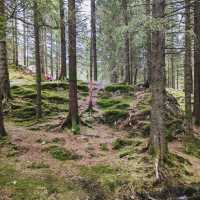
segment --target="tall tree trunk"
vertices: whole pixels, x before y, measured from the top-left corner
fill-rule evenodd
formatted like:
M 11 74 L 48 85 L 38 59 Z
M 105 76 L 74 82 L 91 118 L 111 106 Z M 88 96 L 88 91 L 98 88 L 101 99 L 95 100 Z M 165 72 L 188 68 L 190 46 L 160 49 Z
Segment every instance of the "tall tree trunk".
M 36 102 L 36 115 L 37 119 L 40 119 L 42 115 L 42 106 L 41 89 L 41 65 L 40 48 L 40 35 L 39 24 L 38 7 L 37 0 L 34 0 L 34 9 L 33 7 L 34 15 L 34 28 L 35 46 L 35 54 L 36 72 L 36 89 L 37 93 Z
M 156 163 L 155 161 L 156 171 L 156 178 L 160 181 L 160 177 L 159 170 L 160 166 L 163 163 L 166 151 L 166 144 L 164 132 L 165 131 L 164 124 L 164 114 L 165 92 L 165 52 L 165 31 L 163 27 L 158 30 L 154 30 L 152 33 L 152 71 L 155 73 L 152 73 L 151 85 L 152 95 L 152 99 L 151 122 L 151 140 L 156 157 Z M 165 8 L 165 0 L 153 0 L 153 7 L 152 12 L 153 18 L 160 21 L 164 18 Z
M 4 95 L 4 90 L 7 80 L 7 61 L 6 44 L 6 20 L 5 13 L 4 0 L 2 1 L 0 1 L 0 138 L 6 135 L 6 132 L 4 127 L 3 112 L 3 108 L 2 103 Z
M 18 56 L 18 24 L 17 15 L 17 11 L 15 11 L 15 65 L 18 66 L 19 65 Z
M 44 53 L 45 67 L 45 75 L 48 76 L 48 55 L 47 40 L 47 29 L 45 26 L 44 31 Z
M 16 65 L 15 64 L 16 59 L 15 56 L 16 58 L 16 54 L 15 51 L 16 53 L 15 42 L 15 26 L 14 19 L 12 19 L 12 64 Z
M 96 39 L 96 4 L 95 0 L 91 0 L 91 59 L 92 65 L 91 63 L 94 73 L 94 81 L 97 81 L 98 77 L 97 68 L 97 56 Z
M 68 0 L 68 21 L 69 39 L 68 37 L 69 45 L 68 49 L 69 57 L 69 114 L 72 127 L 72 129 L 75 133 L 77 131 L 79 120 L 78 111 L 78 107 L 77 88 L 77 67 L 76 48 L 76 9 L 75 0 Z
M 129 52 L 129 32 L 130 31 L 126 30 L 124 34 L 124 45 L 125 61 L 125 81 L 126 83 L 130 83 L 130 62 L 129 57 L 130 59 Z M 127 28 L 128 28 L 128 9 L 127 0 L 122 0 L 122 7 L 123 11 L 124 23 L 126 27 Z
M 176 74 L 174 73 L 176 73 L 175 69 L 175 65 L 174 54 L 175 53 L 173 49 L 170 56 L 172 57 L 170 57 L 171 63 L 171 73 L 172 79 L 171 77 L 172 83 L 172 88 L 175 89 L 175 85 L 176 79 L 175 78 Z M 171 33 L 171 37 L 172 49 L 174 48 L 174 38 L 173 33 Z
M 146 48 L 147 52 L 147 80 L 150 85 L 151 83 L 151 51 L 152 41 L 151 43 L 152 37 L 150 28 L 148 28 L 146 33 L 147 39 L 147 50 Z M 150 0 L 146 0 L 146 15 L 149 20 L 151 16 L 151 2 Z
M 199 126 L 200 126 L 200 1 L 195 1 L 194 4 L 194 31 L 195 35 L 194 50 L 194 110 L 195 124 Z
M 45 75 L 45 61 L 44 56 L 45 58 L 44 53 L 45 55 L 44 39 L 44 32 L 43 28 L 40 28 L 39 31 L 39 36 L 42 37 L 38 39 L 40 39 L 40 63 L 41 73 L 44 78 Z
M 53 47 L 54 49 L 53 40 L 53 30 L 51 30 L 51 41 L 50 54 L 50 60 L 51 68 L 50 66 L 51 71 L 51 75 L 52 79 L 54 75 L 54 71 L 53 64 L 54 64 L 53 61 Z
M 177 76 L 176 74 L 176 80 L 177 90 L 179 90 L 179 66 L 177 64 L 176 72 Z
M 27 58 L 26 60 L 27 53 L 26 40 L 27 40 L 26 38 L 27 32 L 26 34 L 27 29 L 26 31 L 26 25 L 27 24 L 23 23 L 23 56 L 24 66 L 27 66 L 27 62 L 26 64 Z M 23 19 L 25 22 L 26 16 L 26 11 L 24 6 L 23 10 L 24 8 L 23 13 Z
M 28 38 L 29 31 L 29 27 L 27 24 L 26 29 L 27 32 L 26 41 L 27 52 L 26 57 L 26 64 L 28 68 L 29 65 L 29 36 Z
M 64 10 L 64 0 L 60 0 L 60 26 L 61 42 L 61 68 L 60 79 L 65 79 L 67 77 L 66 62 L 66 45 L 65 28 L 65 21 L 64 17 L 65 19 Z
M 185 112 L 186 128 L 186 132 L 189 134 L 191 132 L 192 128 L 192 106 L 191 101 L 193 80 L 192 82 L 192 74 L 191 55 L 191 35 L 190 30 L 191 32 L 191 26 L 190 22 L 191 14 L 190 6 L 191 2 L 190 0 L 185 0 L 185 61 L 184 65 L 185 83 Z

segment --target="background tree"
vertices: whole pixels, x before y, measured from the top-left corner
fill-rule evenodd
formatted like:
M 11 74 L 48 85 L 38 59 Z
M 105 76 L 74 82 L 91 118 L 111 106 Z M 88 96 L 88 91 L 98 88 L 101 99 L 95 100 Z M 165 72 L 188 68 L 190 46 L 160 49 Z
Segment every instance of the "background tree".
M 61 46 L 61 66 L 60 79 L 63 79 L 67 77 L 66 64 L 66 46 L 65 29 L 65 18 L 64 9 L 65 11 L 64 6 L 64 0 L 59 0 L 60 4 L 60 30 Z

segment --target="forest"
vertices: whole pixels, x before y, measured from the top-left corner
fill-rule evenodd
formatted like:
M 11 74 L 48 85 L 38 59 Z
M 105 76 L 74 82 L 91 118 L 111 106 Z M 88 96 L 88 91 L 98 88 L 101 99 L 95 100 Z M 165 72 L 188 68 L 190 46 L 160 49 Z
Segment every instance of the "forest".
M 200 200 L 200 0 L 0 0 L 0 200 Z

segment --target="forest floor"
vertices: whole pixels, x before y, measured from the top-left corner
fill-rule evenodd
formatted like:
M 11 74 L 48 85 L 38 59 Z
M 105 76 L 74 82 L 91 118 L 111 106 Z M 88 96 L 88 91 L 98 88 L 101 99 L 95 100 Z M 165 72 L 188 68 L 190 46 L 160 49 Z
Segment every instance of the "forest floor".
M 13 94 L 14 98 L 11 104 L 12 113 L 7 115 L 6 128 L 9 136 L 0 142 L 0 200 L 105 200 L 129 200 L 134 199 L 143 200 L 156 199 L 154 200 L 183 199 L 185 200 L 190 199 L 194 200 L 200 198 L 200 162 L 199 139 L 200 131 L 195 129 L 196 135 L 186 141 L 180 137 L 172 140 L 169 144 L 169 158 L 166 168 L 162 170 L 166 176 L 164 182 L 160 184 L 155 184 L 154 159 L 145 149 L 148 144 L 148 138 L 142 134 L 134 134 L 124 129 L 116 128 L 115 123 L 113 119 L 124 117 L 124 113 L 127 108 L 128 103 L 131 108 L 135 108 L 139 105 L 142 109 L 142 112 L 147 112 L 147 107 L 141 100 L 144 92 L 140 92 L 133 98 L 122 96 L 111 99 L 103 94 L 94 93 L 97 104 L 95 118 L 87 116 L 84 118 L 88 123 L 91 121 L 91 127 L 81 126 L 81 133 L 75 136 L 71 131 L 66 129 L 61 133 L 50 127 L 61 122 L 67 110 L 63 109 L 64 99 L 63 91 L 55 89 L 54 83 L 48 84 L 44 83 L 43 87 L 45 91 L 44 96 L 46 114 L 44 119 L 40 123 L 36 123 L 33 117 L 33 99 L 31 76 L 28 77 L 29 81 L 23 84 L 26 75 L 17 74 L 14 72 L 11 76 L 22 80 L 19 87 L 13 84 Z M 85 87 L 80 84 L 79 89 L 80 100 L 83 111 L 87 105 L 83 102 L 87 101 Z M 103 123 L 98 119 L 99 115 L 104 115 L 109 124 Z M 148 125 L 148 123 L 142 119 L 142 124 Z M 27 104 L 29 109 L 23 110 Z M 48 111 L 53 109 L 53 115 Z M 67 86 L 62 83 L 62 88 Z M 181 99 L 179 94 L 177 99 Z M 113 117 L 108 116 L 108 112 Z

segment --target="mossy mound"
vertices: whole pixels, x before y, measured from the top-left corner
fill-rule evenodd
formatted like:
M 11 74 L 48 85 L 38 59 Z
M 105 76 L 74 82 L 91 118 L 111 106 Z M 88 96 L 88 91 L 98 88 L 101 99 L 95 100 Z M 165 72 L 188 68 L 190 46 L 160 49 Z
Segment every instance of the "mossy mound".
M 99 98 L 97 101 L 97 105 L 98 105 L 102 112 L 102 121 L 105 123 L 112 124 L 120 119 L 125 118 L 127 115 L 132 102 L 132 98 L 128 95 L 117 96 L 110 94 L 112 93 L 107 93 L 103 92 L 99 97 Z
M 105 123 L 112 124 L 120 119 L 123 119 L 127 117 L 128 116 L 128 112 L 123 110 L 117 109 L 108 109 L 104 111 L 103 116 L 103 120 Z
M 102 98 L 98 100 L 97 103 L 101 108 L 106 108 L 111 107 L 115 105 L 120 103 L 120 101 L 115 99 L 106 99 Z
M 129 112 L 126 119 L 119 119 L 117 122 L 117 127 L 119 127 L 130 131 L 134 133 L 142 133 L 142 135 L 148 137 L 150 133 L 150 125 L 151 103 L 151 94 L 148 90 L 146 91 L 141 91 L 136 93 L 135 105 L 134 106 Z M 165 132 L 167 140 L 171 141 L 176 137 L 184 132 L 184 128 L 183 121 L 184 121 L 183 114 L 177 101 L 175 97 L 168 93 L 166 93 L 165 114 L 165 122 L 166 128 Z
M 54 158 L 61 161 L 72 160 L 76 160 L 80 158 L 81 157 L 72 151 L 70 151 L 64 148 L 57 146 L 51 146 L 53 147 L 49 147 L 47 151 L 49 151 L 49 152 L 52 156 Z
M 113 149 L 117 150 L 123 148 L 123 147 L 132 145 L 134 141 L 130 139 L 125 139 L 119 138 L 117 139 L 112 143 Z
M 134 90 L 135 89 L 131 86 L 127 84 L 114 84 L 107 86 L 105 89 L 105 91 L 110 92 L 118 92 L 122 94 L 125 93 L 133 92 Z
M 36 122 L 35 117 L 36 119 L 36 85 L 32 83 L 25 85 L 15 85 L 11 86 L 12 98 L 10 102 L 10 107 L 5 111 L 8 113 L 8 117 L 12 120 L 21 125 L 30 126 Z M 66 113 L 68 110 L 68 92 L 69 84 L 64 82 L 42 82 L 42 110 L 43 120 L 55 116 L 59 114 Z M 79 98 L 85 98 L 88 92 L 87 84 L 81 82 L 78 84 Z

